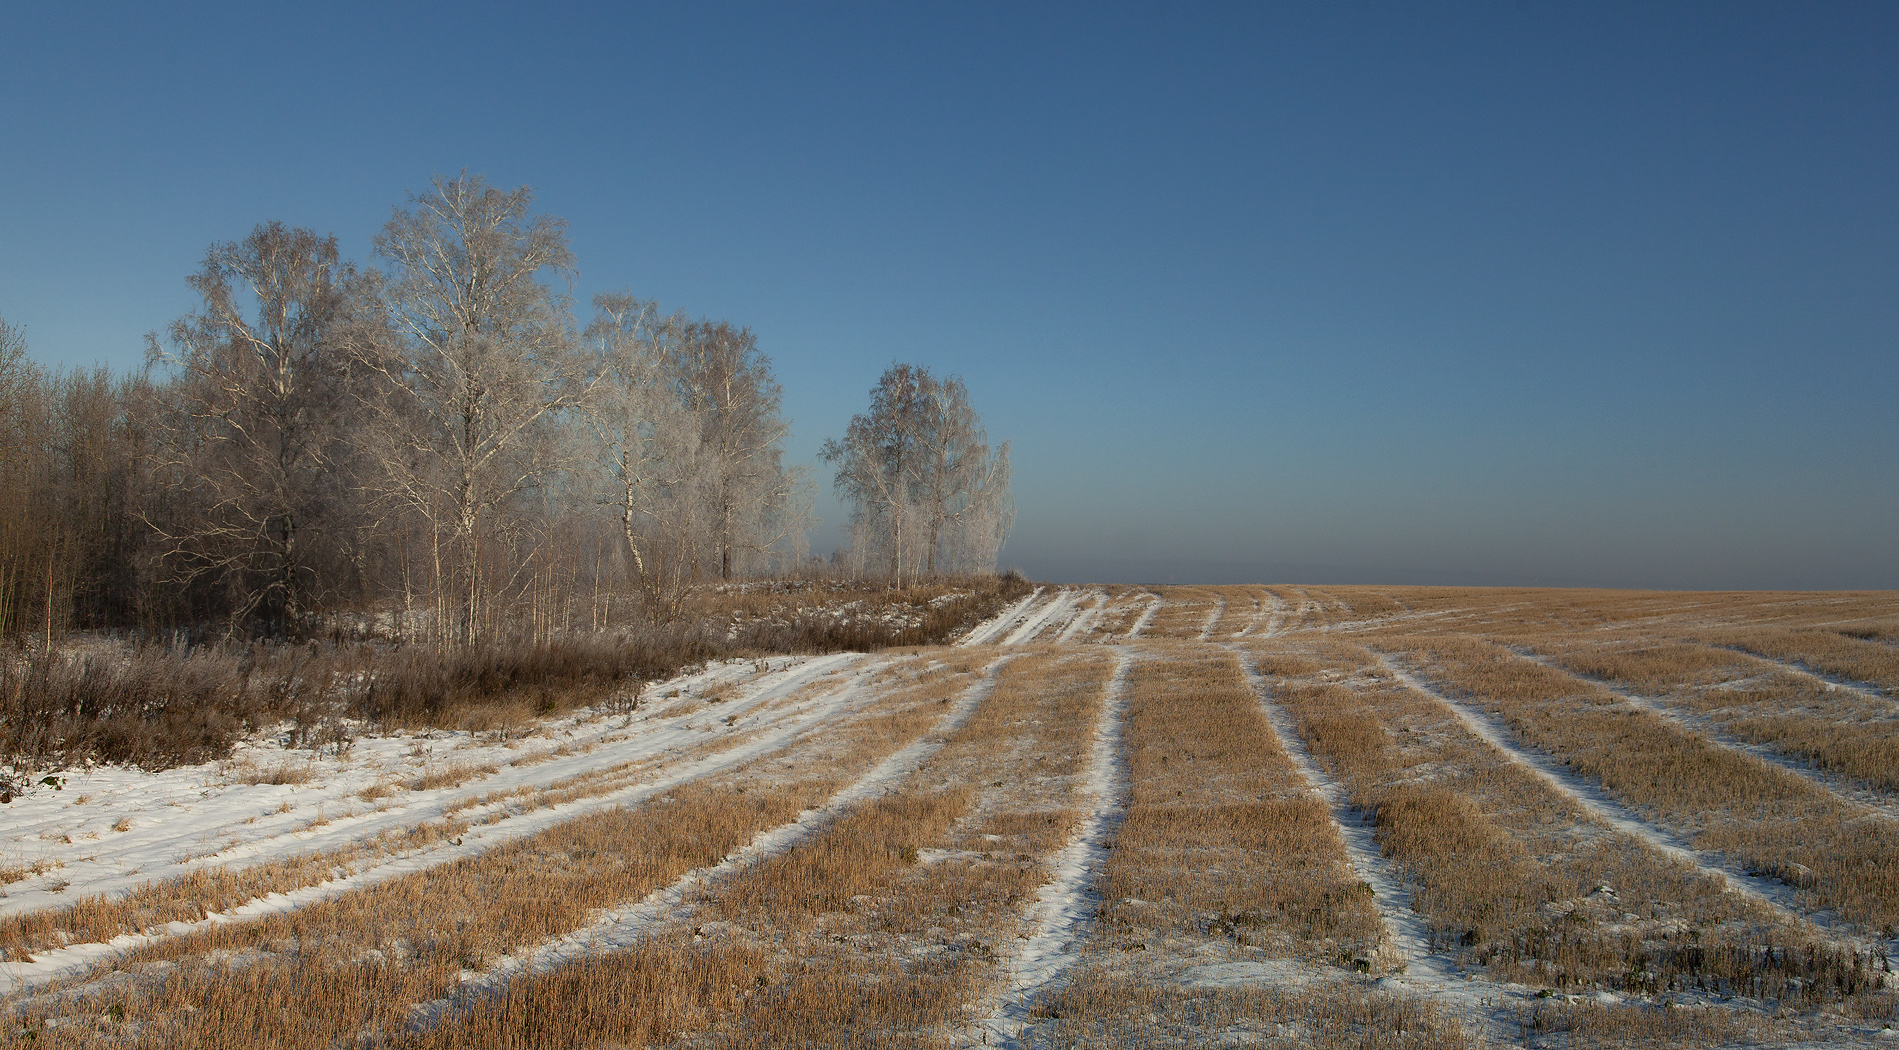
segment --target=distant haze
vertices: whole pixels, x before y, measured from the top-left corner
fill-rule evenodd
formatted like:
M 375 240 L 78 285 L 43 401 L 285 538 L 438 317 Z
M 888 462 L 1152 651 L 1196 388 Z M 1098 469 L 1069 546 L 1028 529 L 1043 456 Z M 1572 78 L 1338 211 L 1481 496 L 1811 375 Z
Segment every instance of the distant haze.
M 1001 559 L 1040 579 L 1105 581 L 1522 584 L 1716 588 L 1899 588 L 1899 4 L 1360 5 L 1079 7 L 565 9 L 323 5 L 291 8 L 17 6 L 0 40 L 0 315 L 21 327 L 40 362 L 137 368 L 144 337 L 194 306 L 186 281 L 212 241 L 238 239 L 267 218 L 334 233 L 366 265 L 373 233 L 436 172 L 478 171 L 570 221 L 580 301 L 612 287 L 752 328 L 783 379 L 793 458 L 812 463 L 893 360 L 962 375 L 993 440 L 1013 440 L 1018 523 Z M 842 543 L 841 505 L 826 496 L 814 551 Z

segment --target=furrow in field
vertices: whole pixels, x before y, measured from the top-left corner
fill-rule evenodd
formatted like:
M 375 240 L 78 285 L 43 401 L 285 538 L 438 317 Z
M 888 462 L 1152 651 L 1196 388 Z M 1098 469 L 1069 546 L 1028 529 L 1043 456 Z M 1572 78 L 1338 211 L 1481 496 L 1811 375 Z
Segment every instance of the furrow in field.
M 1866 962 L 1816 944 L 1813 929 L 1701 870 L 1599 821 L 1576 800 L 1479 736 L 1446 705 L 1395 680 L 1359 646 L 1316 640 L 1298 647 L 1259 650 L 1259 666 L 1314 758 L 1360 810 L 1375 815 L 1379 849 L 1410 892 L 1410 905 L 1427 928 L 1432 950 L 1447 962 L 1490 978 L 1483 982 L 1425 980 L 1418 990 L 1506 1043 L 1519 1038 L 1524 1016 L 1575 1010 L 1562 1000 L 1579 994 L 1591 1014 L 1569 1018 L 1597 1031 L 1644 1030 L 1654 1018 L 1643 1004 L 1648 996 L 1667 995 L 1678 1004 L 1710 1007 L 1735 995 L 1834 1003 L 1877 987 Z
M 1283 603 L 1269 588 L 1257 588 L 1252 598 L 1253 606 L 1247 623 L 1231 637 L 1238 639 L 1249 637 L 1269 637 Z
M 1740 652 L 1689 642 L 1658 642 L 1639 636 L 1576 644 L 1535 638 L 1527 651 L 1585 682 L 1584 693 L 1610 687 L 1655 700 L 1674 712 L 1718 724 L 1723 734 L 1817 768 L 1853 784 L 1888 802 L 1899 792 L 1899 720 L 1888 702 L 1821 684 Z
M 1127 779 L 1121 754 L 1121 711 L 1130 662 L 1127 652 L 1119 652 L 1092 740 L 1086 783 L 1087 814 L 1074 837 L 1050 860 L 1053 878 L 1038 889 L 1035 903 L 1029 912 L 1028 931 L 1005 965 L 1004 992 L 998 1004 L 973 1026 L 986 1045 L 1017 1046 L 1024 1027 L 1031 1021 L 1031 1003 L 1054 986 L 1074 963 L 1076 942 L 1088 932 L 1100 903 L 1093 882 L 1107 856 L 1106 843 L 1120 823 L 1126 804 Z
M 1242 655 L 1242 667 L 1276 741 L 1293 762 L 1307 786 L 1328 804 L 1339 838 L 1349 852 L 1353 869 L 1374 890 L 1374 900 L 1389 939 L 1391 964 L 1408 975 L 1415 967 L 1419 976 L 1447 977 L 1450 973 L 1445 961 L 1431 952 L 1431 932 L 1412 905 L 1412 894 L 1379 848 L 1372 816 L 1354 806 L 1345 787 L 1319 767 L 1287 711 L 1272 700 L 1270 688 L 1254 663 Z
M 347 759 L 312 756 L 293 769 L 289 753 L 246 748 L 230 763 L 181 768 L 135 778 L 125 787 L 108 786 L 122 771 L 75 773 L 65 795 L 18 800 L 3 814 L 14 842 L 71 841 L 43 855 L 56 863 L 56 874 L 11 885 L 0 903 L 0 931 L 8 929 L 7 918 L 38 911 L 70 912 L 77 903 L 117 899 L 169 880 L 228 879 L 250 868 L 283 868 L 287 856 L 339 856 L 353 863 L 429 845 L 415 830 L 453 818 L 477 823 L 506 813 L 504 805 L 476 801 L 562 788 L 629 763 L 658 760 L 704 745 L 714 720 L 706 710 L 678 711 L 661 699 L 637 715 L 563 720 L 549 726 L 553 738 L 537 749 L 483 744 L 466 734 L 410 735 L 365 740 Z M 655 686 L 653 697 L 729 692 L 718 713 L 745 716 L 774 705 L 862 658 L 852 653 L 790 660 L 741 686 L 742 664 L 724 665 Z M 232 783 L 221 768 L 249 763 L 253 754 L 268 755 L 294 777 L 287 785 Z M 273 889 L 297 888 L 293 874 L 282 872 L 248 878 Z M 131 830 L 103 835 L 87 831 L 86 819 L 107 825 L 120 818 Z M 214 897 L 220 911 L 248 898 Z M 404 749 L 433 756 L 420 762 L 399 753 Z M 16 947 L 5 932 L 0 932 L 0 950 Z M 66 805 L 65 798 L 87 801 L 85 806 Z
M 883 759 L 856 781 L 834 794 L 820 806 L 800 813 L 798 819 L 760 832 L 739 850 L 710 865 L 691 870 L 630 908 L 606 911 L 588 925 L 523 952 L 511 953 L 479 975 L 466 978 L 449 996 L 416 1006 L 412 1014 L 412 1031 L 431 1029 L 478 1001 L 494 997 L 510 981 L 582 962 L 593 956 L 638 947 L 659 924 L 682 922 L 692 914 L 694 898 L 707 892 L 713 882 L 729 878 L 775 856 L 781 856 L 801 842 L 831 827 L 845 813 L 896 788 L 968 722 L 980 703 L 992 694 L 998 673 L 1015 655 L 1007 654 L 987 664 L 980 680 L 968 688 L 933 730 Z
M 292 912 L 346 894 L 478 856 L 566 822 L 670 791 L 680 786 L 735 767 L 782 748 L 846 713 L 860 698 L 858 690 L 869 670 L 803 703 L 739 745 L 674 764 L 672 768 L 642 769 L 636 782 L 505 817 L 489 824 L 475 824 L 432 846 L 357 865 L 352 871 L 286 890 L 245 898 L 216 910 L 203 909 L 191 895 L 198 888 L 190 883 L 157 883 L 153 891 L 181 896 L 204 917 L 152 925 L 145 917 L 160 905 L 135 901 L 121 918 L 109 901 L 81 913 L 82 919 L 110 936 L 47 948 L 37 927 L 10 931 L 19 937 L 35 935 L 27 958 L 0 963 L 0 993 L 17 993 L 86 972 L 107 961 L 134 950 L 228 926 Z M 861 656 L 826 661 L 799 682 L 847 666 Z M 783 700 L 789 693 L 772 689 L 772 694 Z M 16 918 L 16 924 L 34 916 Z
M 487 961 L 585 926 L 594 911 L 643 897 L 745 845 L 758 831 L 794 818 L 940 722 L 962 683 L 978 671 L 973 659 L 946 666 L 910 658 L 915 675 L 892 675 L 862 709 L 788 752 L 770 755 L 715 780 L 685 784 L 639 808 L 596 813 L 451 867 L 411 876 L 308 908 L 134 953 L 117 979 L 24 1005 L 28 1022 L 99 1014 L 110 1001 L 123 1013 L 96 1031 L 97 1042 L 171 1046 L 251 1046 L 258 1033 L 273 1032 L 278 1045 L 327 1046 L 405 1030 L 412 1004 L 438 996 L 463 971 L 485 969 Z
M 1089 606 L 1073 617 L 1066 627 L 1056 639 L 1057 644 L 1068 644 L 1074 642 L 1078 636 L 1085 637 L 1099 620 L 1109 600 L 1105 592 L 1098 590 L 1088 592 Z
M 1703 633 L 1700 640 L 1759 659 L 1831 688 L 1845 689 L 1890 705 L 1899 704 L 1899 652 L 1873 638 L 1852 637 L 1835 631 L 1804 629 L 1758 629 Z
M 1575 678 L 1581 682 L 1607 690 L 1631 706 L 1677 725 L 1685 732 L 1697 734 L 1720 746 L 1781 768 L 1836 796 L 1846 805 L 1863 806 L 1889 820 L 1899 820 L 1899 804 L 1889 797 L 1857 786 L 1842 775 L 1815 765 L 1817 755 L 1795 753 L 1737 737 L 1717 718 L 1677 708 L 1665 699 L 1642 695 L 1591 676 L 1570 670 L 1554 659 L 1529 650 L 1513 650 L 1532 662 Z
M 1032 642 L 1041 631 L 1052 623 L 1063 622 L 1064 617 L 1073 615 L 1078 593 L 1072 589 L 1062 588 L 1016 628 L 1008 634 L 1001 644 L 1006 645 L 1020 645 Z
M 1039 608 L 1045 588 L 1037 587 L 1028 595 L 1014 603 L 996 616 L 978 625 L 955 644 L 959 646 L 968 646 L 992 644 L 1017 627 Z
M 1124 637 L 1123 641 L 1133 641 L 1139 638 L 1141 634 L 1153 620 L 1164 603 L 1164 599 L 1156 593 L 1141 615 L 1131 627 Z
M 1224 594 L 1217 595 L 1215 606 L 1209 613 L 1197 637 L 1198 641 L 1208 641 L 1211 637 L 1215 627 L 1226 610 L 1227 604 L 1227 599 Z
M 1801 900 L 1795 887 L 1782 881 L 1750 873 L 1722 857 L 1695 849 L 1690 841 L 1675 832 L 1642 817 L 1600 787 L 1586 781 L 1550 755 L 1519 744 L 1509 729 L 1420 680 L 1385 653 L 1377 658 L 1386 672 L 1410 689 L 1443 705 L 1473 732 L 1510 759 L 1523 766 L 1600 821 L 1685 864 L 1690 865 L 1715 878 L 1724 880 L 1735 890 L 1775 910 L 1784 923 L 1797 928 L 1810 922 L 1833 927 L 1829 918 Z M 1899 944 L 1852 934 L 1850 930 L 1835 930 L 1840 946 L 1856 953 L 1887 955 L 1899 952 Z
M 1277 742 L 1234 652 L 1191 643 L 1140 646 L 1124 698 L 1123 749 L 1128 764 L 1129 804 L 1097 881 L 1102 908 L 1071 975 L 1033 1004 L 1034 1022 L 1021 1038 L 1036 1047 L 1241 1045 L 1269 1034 L 1289 1045 L 1329 1044 L 1361 1019 L 1398 1010 L 1438 1046 L 1468 1045 L 1460 1026 L 1421 998 L 1373 989 L 1363 974 L 1381 967 L 1384 929 L 1322 799 L 1316 797 Z
M 1408 653 L 1412 672 L 1426 676 L 1468 707 L 1478 707 L 1506 723 L 1525 746 L 1554 757 L 1579 781 L 1600 784 L 1601 790 L 1651 824 L 1685 840 L 1700 855 L 1720 858 L 1740 872 L 1772 877 L 1797 896 L 1800 910 L 1830 923 L 1849 923 L 1863 935 L 1899 926 L 1899 827 L 1863 806 L 1854 805 L 1777 766 L 1731 750 L 1645 711 L 1633 710 L 1608 690 L 1531 662 L 1483 640 L 1446 640 L 1396 649 Z
M 657 1045 L 680 1039 L 696 1047 L 927 1045 L 951 1044 L 970 1022 L 970 1009 L 1000 976 L 998 941 L 1012 936 L 1020 917 L 1019 901 L 1046 879 L 1047 858 L 1069 838 L 1082 815 L 1073 807 L 1085 779 L 1086 739 L 1100 710 L 1109 664 L 1097 654 L 1043 650 L 1013 661 L 968 722 L 900 786 L 862 805 L 826 830 L 710 889 L 687 923 L 661 930 L 627 951 L 599 955 L 513 984 L 505 996 L 456 1018 L 416 1043 L 425 1047 Z
M 1892 706 L 1899 702 L 1882 687 L 1869 683 L 1855 680 L 1811 666 L 1802 660 L 1776 658 L 1743 646 L 1726 646 L 1731 650 L 1772 666 L 1785 673 L 1811 681 L 1827 690 L 1846 690 L 1867 699 Z

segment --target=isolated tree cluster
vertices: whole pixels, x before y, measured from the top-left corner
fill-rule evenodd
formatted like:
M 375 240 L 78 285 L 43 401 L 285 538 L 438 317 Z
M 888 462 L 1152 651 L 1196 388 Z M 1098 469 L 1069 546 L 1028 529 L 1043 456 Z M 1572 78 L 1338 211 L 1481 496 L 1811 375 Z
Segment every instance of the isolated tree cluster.
M 0 504 L 0 636 L 55 635 L 71 628 L 137 628 L 296 638 L 353 624 L 443 646 L 471 645 L 493 635 L 668 618 L 693 583 L 810 569 L 811 483 L 785 460 L 780 387 L 752 332 L 722 320 L 692 319 L 626 293 L 596 295 L 584 326 L 564 289 L 576 270 L 563 220 L 533 213 L 528 189 L 506 192 L 468 174 L 442 179 L 398 209 L 374 241 L 378 266 L 360 268 L 340 256 L 336 239 L 270 221 L 239 241 L 213 245 L 191 283 L 201 305 L 150 339 L 143 373 L 47 372 L 31 364 L 21 331 L 0 321 L 0 490 L 13 496 Z M 960 381 L 899 364 L 877 384 L 870 413 L 824 449 L 854 510 L 853 547 L 842 568 L 907 580 L 931 572 L 991 570 L 1009 522 L 1007 445 L 992 455 Z
M 853 507 L 851 559 L 861 572 L 874 564 L 886 564 L 891 577 L 899 581 L 939 572 L 991 572 L 1014 517 L 1007 441 L 994 451 L 958 377 L 939 378 L 923 367 L 898 363 L 885 372 L 872 392 L 870 411 L 853 418 L 844 437 L 825 442 L 821 455 L 836 468 L 835 486 Z

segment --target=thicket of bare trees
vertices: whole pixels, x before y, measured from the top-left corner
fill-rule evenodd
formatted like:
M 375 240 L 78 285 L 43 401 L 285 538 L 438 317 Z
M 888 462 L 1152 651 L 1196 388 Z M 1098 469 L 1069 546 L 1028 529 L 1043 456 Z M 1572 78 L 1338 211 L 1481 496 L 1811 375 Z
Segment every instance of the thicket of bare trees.
M 268 221 L 240 241 L 213 243 L 190 283 L 200 305 L 149 339 L 143 373 L 48 372 L 31 363 L 23 333 L 0 320 L 0 533 L 0 637 L 53 640 L 71 628 L 137 629 L 148 636 L 294 639 L 374 633 L 450 651 L 502 635 L 544 639 L 569 628 L 670 621 L 695 582 L 741 579 L 806 567 L 812 496 L 805 471 L 785 464 L 781 389 L 751 330 L 718 319 L 694 319 L 623 292 L 598 296 L 583 330 L 567 291 L 576 266 L 564 221 L 534 212 L 529 190 L 504 191 L 468 174 L 438 179 L 397 209 L 375 240 L 377 266 L 360 268 L 341 257 L 336 238 Z M 825 451 L 855 509 L 852 565 L 905 583 L 925 574 L 991 571 L 1011 518 L 1007 444 L 992 453 L 960 380 L 898 365 L 878 383 L 871 411 Z
M 1007 441 L 992 451 L 960 377 L 937 378 L 927 367 L 894 363 L 872 388 L 870 411 L 853 418 L 844 438 L 827 441 L 821 455 L 836 467 L 835 486 L 852 507 L 852 560 L 861 570 L 883 565 L 898 583 L 936 572 L 991 572 L 1014 517 Z

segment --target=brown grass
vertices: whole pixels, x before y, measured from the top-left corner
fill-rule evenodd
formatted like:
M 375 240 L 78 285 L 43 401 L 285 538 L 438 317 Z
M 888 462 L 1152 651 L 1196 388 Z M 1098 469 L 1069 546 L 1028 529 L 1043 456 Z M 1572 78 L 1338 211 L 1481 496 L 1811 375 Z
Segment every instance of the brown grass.
M 1147 945 L 1151 951 L 1165 941 L 1208 937 L 1275 956 L 1369 963 L 1380 940 L 1381 925 L 1367 893 L 1350 867 L 1327 805 L 1308 790 L 1279 746 L 1231 652 L 1185 650 L 1138 663 L 1131 672 L 1125 722 L 1125 752 L 1132 795 L 1102 879 L 1104 937 L 1110 943 Z
M 1172 1048 L 1232 1045 L 1329 1050 L 1473 1050 L 1486 1044 L 1424 997 L 1375 991 L 1343 984 L 1265 984 L 1236 989 L 1192 989 L 1149 978 L 1121 976 L 1098 964 L 1041 1007 L 1046 1021 L 1038 1028 L 1036 1045 L 1055 1048 L 1112 1047 Z
M 220 926 L 134 952 L 116 965 L 132 974 L 150 972 L 154 963 L 172 963 L 162 976 L 83 995 L 91 1010 L 117 1002 L 120 1012 L 95 1035 L 107 1041 L 130 1039 L 134 1045 L 201 1046 L 294 1045 L 325 1046 L 363 1031 L 397 1035 L 405 1029 L 409 1005 L 443 994 L 463 969 L 481 969 L 503 953 L 540 943 L 583 924 L 596 909 L 637 899 L 692 869 L 713 863 L 763 829 L 819 803 L 842 783 L 928 728 L 943 710 L 933 697 L 968 677 L 939 667 L 865 717 L 832 728 L 824 744 L 761 759 L 755 766 L 792 766 L 762 789 L 757 767 L 682 788 L 638 808 L 593 814 L 470 858 L 253 922 Z
M 569 1046 L 584 1042 L 661 1042 L 692 1029 L 696 1044 L 727 1046 L 852 1046 L 873 1032 L 880 1045 L 933 1040 L 962 1014 L 994 976 L 997 953 L 1027 891 L 1043 877 L 1038 858 L 1065 839 L 1074 817 L 1061 804 L 1074 786 L 1074 746 L 1089 727 L 1085 704 L 1098 699 L 1106 661 L 1042 656 L 1016 660 L 1000 675 L 994 692 L 909 785 L 852 813 L 826 832 L 759 866 L 711 897 L 691 919 L 696 934 L 663 934 L 645 947 L 514 985 L 504 999 L 423 1040 L 430 1046 Z M 1027 795 L 1010 773 L 1053 763 L 1064 769 Z M 958 849 L 981 842 L 984 854 L 930 859 L 940 849 Z
M 1637 641 L 1614 645 L 1565 645 L 1555 642 L 1540 642 L 1536 649 L 1563 668 L 1662 703 L 1688 717 L 1707 720 L 1714 731 L 1746 743 L 1762 745 L 1790 759 L 1824 770 L 1878 791 L 1899 792 L 1899 711 L 1886 701 L 1869 699 L 1847 689 L 1831 688 L 1744 654 L 1694 643 Z
M 1884 932 L 1899 923 L 1899 825 L 1757 757 L 1726 748 L 1651 712 L 1630 709 L 1609 690 L 1480 641 L 1442 641 L 1407 649 L 1408 658 L 1425 664 L 1427 674 L 1450 692 L 1504 719 L 1527 744 L 1559 758 L 1578 774 L 1601 782 L 1604 790 L 1659 823 L 1689 835 L 1696 849 L 1729 856 L 1743 868 L 1773 875 L 1798 889 L 1812 909 L 1831 908 L 1847 919 Z
M 1635 993 L 1686 989 L 1804 999 L 1837 998 L 1867 989 L 1875 977 L 1838 952 L 1809 947 L 1805 931 L 1787 928 L 1770 912 L 1694 871 L 1590 820 L 1574 803 L 1468 733 L 1443 706 L 1397 685 L 1355 647 L 1335 644 L 1305 647 L 1333 666 L 1300 680 L 1279 678 L 1273 692 L 1290 709 L 1315 756 L 1346 786 L 1355 804 L 1376 814 L 1380 845 L 1414 887 L 1413 905 L 1432 928 L 1435 948 L 1456 951 L 1464 964 L 1485 967 L 1494 978 L 1537 984 L 1546 988 L 1607 987 Z

